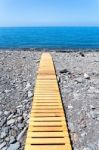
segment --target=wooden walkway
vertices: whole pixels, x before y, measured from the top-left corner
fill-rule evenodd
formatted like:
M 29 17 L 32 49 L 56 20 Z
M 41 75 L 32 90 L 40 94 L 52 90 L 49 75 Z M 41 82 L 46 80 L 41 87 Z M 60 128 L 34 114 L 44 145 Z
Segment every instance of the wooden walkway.
M 25 150 L 72 150 L 69 137 L 67 126 L 66 122 L 60 94 L 57 82 L 55 71 L 52 59 L 49 53 L 43 53 L 41 59 L 37 77 L 35 89 L 34 94 L 33 102 L 30 116 L 28 132 L 27 133 L 27 137 L 25 146 Z

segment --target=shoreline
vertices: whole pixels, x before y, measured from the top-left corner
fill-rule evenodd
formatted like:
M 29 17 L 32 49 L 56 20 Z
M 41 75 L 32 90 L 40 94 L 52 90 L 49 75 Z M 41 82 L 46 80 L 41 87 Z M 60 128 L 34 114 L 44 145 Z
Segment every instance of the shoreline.
M 77 52 L 99 52 L 99 48 L 65 48 L 67 49 L 63 48 L 0 48 L 0 52 L 3 51 L 26 51 L 41 52 L 55 52 L 59 53 L 58 52 L 64 53 L 68 52 L 66 53 Z
M 99 128 L 99 92 L 99 52 L 69 52 L 59 52 L 53 51 L 49 53 L 51 54 L 55 65 L 57 76 L 58 81 L 60 89 L 65 112 L 71 139 L 73 146 L 74 150 L 98 150 L 99 146 L 99 132 L 98 134 Z M 35 85 L 36 77 L 41 55 L 43 51 L 28 51 L 24 50 L 18 51 L 11 51 L 7 49 L 4 52 L 2 48 L 2 52 L 0 49 L 0 81 L 0 129 L 0 147 L 7 149 L 13 147 L 20 150 L 24 150 L 24 141 L 25 141 L 27 126 L 28 128 L 29 113 L 31 109 L 32 98 Z

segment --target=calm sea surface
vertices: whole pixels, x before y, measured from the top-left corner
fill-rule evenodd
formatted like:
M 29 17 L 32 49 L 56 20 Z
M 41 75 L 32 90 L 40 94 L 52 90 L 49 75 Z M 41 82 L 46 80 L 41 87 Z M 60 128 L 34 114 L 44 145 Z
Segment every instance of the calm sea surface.
M 11 28 L 0 28 L 0 48 L 49 48 L 54 49 L 52 48 L 59 49 L 63 49 L 68 48 L 66 49 L 73 48 L 88 48 L 95 49 L 99 48 L 99 27 L 13 27 L 15 28 L 9 27 Z

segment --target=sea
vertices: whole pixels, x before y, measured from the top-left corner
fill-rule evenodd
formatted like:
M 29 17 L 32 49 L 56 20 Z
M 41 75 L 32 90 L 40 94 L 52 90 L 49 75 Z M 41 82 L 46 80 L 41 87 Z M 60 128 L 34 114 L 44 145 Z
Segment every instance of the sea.
M 61 50 L 80 49 L 92 49 L 94 50 L 99 49 L 99 27 L 0 27 L 0 49 L 14 49 L 18 48 L 18 49 L 23 48 L 27 48 L 44 49 L 52 49 Z

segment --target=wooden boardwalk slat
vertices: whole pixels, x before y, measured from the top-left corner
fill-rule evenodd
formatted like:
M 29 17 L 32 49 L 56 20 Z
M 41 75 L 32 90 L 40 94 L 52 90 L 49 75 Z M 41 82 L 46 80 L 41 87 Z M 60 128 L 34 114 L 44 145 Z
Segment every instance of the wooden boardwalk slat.
M 29 127 L 27 132 L 27 136 L 25 146 L 25 150 L 72 150 L 72 148 L 70 142 L 67 126 L 65 118 L 65 116 L 61 100 L 61 98 L 57 82 L 54 65 L 51 57 L 50 54 L 46 53 L 43 53 L 41 59 L 39 69 L 37 74 L 37 78 L 35 88 L 33 100 L 33 102 L 30 115 L 29 123 Z

